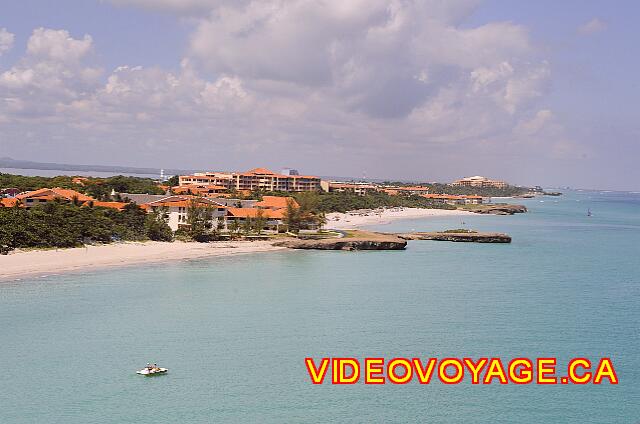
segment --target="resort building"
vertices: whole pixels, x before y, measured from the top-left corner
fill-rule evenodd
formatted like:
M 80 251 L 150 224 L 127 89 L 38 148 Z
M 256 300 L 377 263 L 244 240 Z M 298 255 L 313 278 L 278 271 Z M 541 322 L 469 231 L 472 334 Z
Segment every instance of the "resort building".
M 494 180 L 481 176 L 474 176 L 472 177 L 466 177 L 455 181 L 451 184 L 452 186 L 469 187 L 478 187 L 483 188 L 487 187 L 498 188 L 504 188 L 508 185 L 505 181 Z
M 285 211 L 285 209 L 280 209 L 274 210 L 270 209 L 250 208 L 227 208 L 226 223 L 225 229 L 232 228 L 233 222 L 236 221 L 240 226 L 248 219 L 254 220 L 260 216 L 259 213 L 265 221 L 264 229 L 275 231 L 279 231 L 284 228 L 283 220 Z
M 482 204 L 483 200 L 482 196 L 470 195 L 460 195 L 438 194 L 425 194 L 421 196 L 432 201 L 435 204 L 463 205 L 468 204 Z
M 124 209 L 128 203 L 123 202 L 107 201 L 88 201 L 90 202 L 86 202 L 83 206 L 96 207 L 101 207 L 115 209 L 119 211 L 125 210 Z
M 329 192 L 345 192 L 352 193 L 358 195 L 363 196 L 373 191 L 377 191 L 379 187 L 366 183 L 353 183 L 333 182 L 329 182 L 328 189 Z
M 419 195 L 426 194 L 431 190 L 427 187 L 419 186 L 402 186 L 398 187 L 396 187 L 393 189 L 400 193 L 408 195 Z
M 290 201 L 295 208 L 299 207 L 298 203 L 292 197 L 270 196 L 263 196 L 261 201 L 256 202 L 252 207 L 256 208 L 265 209 L 275 210 L 282 209 L 286 209 Z
M 17 195 L 16 197 L 21 203 L 25 207 L 29 208 L 38 204 L 42 204 L 56 200 L 70 202 L 76 202 L 80 204 L 95 200 L 91 197 L 70 189 L 56 188 L 43 188 L 38 190 L 32 191 Z
M 315 176 L 307 176 L 290 173 L 288 175 L 282 174 L 278 174 L 265 168 L 256 168 L 244 173 L 230 173 L 216 172 L 196 173 L 192 175 L 179 176 L 179 186 L 196 185 L 221 186 L 228 190 L 246 190 L 281 191 L 292 192 L 315 191 L 320 190 L 320 178 Z
M 165 197 L 162 199 L 152 201 L 148 203 L 141 204 L 142 207 L 149 212 L 153 211 L 163 213 L 163 216 L 171 230 L 176 231 L 181 227 L 185 227 L 189 226 L 187 219 L 188 208 L 194 206 L 200 206 L 210 208 L 212 216 L 213 225 L 218 226 L 220 220 L 224 226 L 224 221 L 226 214 L 226 207 L 205 197 L 174 195 Z
M 215 196 L 219 194 L 224 193 L 228 190 L 226 187 L 218 185 L 206 185 L 188 185 L 172 187 L 171 190 L 172 193 L 178 195 L 184 194 L 189 195 L 196 195 L 208 197 Z

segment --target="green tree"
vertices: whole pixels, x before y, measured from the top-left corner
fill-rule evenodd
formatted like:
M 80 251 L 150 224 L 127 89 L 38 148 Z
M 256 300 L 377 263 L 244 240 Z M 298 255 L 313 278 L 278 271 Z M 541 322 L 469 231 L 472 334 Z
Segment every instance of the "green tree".
M 286 203 L 286 208 L 284 213 L 283 222 L 286 226 L 288 231 L 295 233 L 299 233 L 301 222 L 301 218 L 300 209 L 295 203 L 292 199 L 288 199 Z
M 196 198 L 192 198 L 189 202 L 187 209 L 186 223 L 187 223 L 189 227 L 187 231 L 189 237 L 196 241 L 209 241 L 216 237 L 216 231 L 213 224 L 214 209 L 211 205 L 203 204 Z
M 255 232 L 259 235 L 261 234 L 265 227 L 267 223 L 267 217 L 265 212 L 263 209 L 259 209 L 256 211 L 256 215 L 253 221 L 253 225 Z
M 147 214 L 144 223 L 145 233 L 148 238 L 155 241 L 173 241 L 173 233 L 166 221 L 165 215 L 166 213 L 166 207 L 161 207 Z
M 173 175 L 175 176 L 170 177 L 166 182 L 167 185 L 171 187 L 178 186 L 179 184 L 179 176 L 177 175 Z

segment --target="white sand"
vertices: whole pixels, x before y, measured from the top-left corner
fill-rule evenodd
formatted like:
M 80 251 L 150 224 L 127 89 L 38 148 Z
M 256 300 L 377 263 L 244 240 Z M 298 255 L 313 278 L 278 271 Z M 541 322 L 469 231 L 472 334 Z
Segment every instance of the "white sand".
M 433 209 L 411 208 L 402 208 L 401 210 L 393 209 L 386 209 L 380 212 L 375 213 L 371 212 L 365 215 L 360 215 L 352 213 L 333 213 L 327 214 L 327 221 L 326 228 L 340 229 L 357 228 L 364 226 L 386 224 L 394 220 L 402 219 L 425 218 L 431 217 L 477 215 L 471 212 L 459 210 Z
M 234 241 L 232 242 L 197 243 L 174 242 L 170 243 L 166 242 L 122 243 L 53 250 L 15 251 L 7 255 L 0 255 L 0 280 L 13 280 L 29 277 L 49 275 L 65 272 L 110 267 L 115 267 L 136 264 L 166 262 L 176 260 L 259 252 L 278 250 L 283 248 L 272 246 L 269 241 Z

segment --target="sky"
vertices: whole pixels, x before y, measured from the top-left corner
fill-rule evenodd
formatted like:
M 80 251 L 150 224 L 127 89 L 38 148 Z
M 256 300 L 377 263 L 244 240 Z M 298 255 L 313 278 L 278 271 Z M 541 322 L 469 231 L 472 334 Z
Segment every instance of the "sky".
M 507 180 L 515 184 L 629 190 L 640 190 L 640 121 L 637 41 L 640 35 L 635 19 L 640 9 L 636 2 L 464 0 L 261 0 L 26 0 L 3 3 L 0 15 L 0 157 L 51 162 L 213 170 L 244 170 L 256 167 L 293 167 L 305 174 L 447 182 L 463 176 L 480 175 Z

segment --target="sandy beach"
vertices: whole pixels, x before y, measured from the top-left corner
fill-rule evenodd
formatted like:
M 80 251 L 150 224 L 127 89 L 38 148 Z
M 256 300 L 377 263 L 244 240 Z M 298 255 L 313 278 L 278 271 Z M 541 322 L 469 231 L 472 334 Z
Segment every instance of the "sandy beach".
M 366 213 L 351 212 L 345 213 L 333 213 L 327 214 L 327 228 L 340 229 L 357 228 L 370 225 L 386 224 L 394 220 L 402 219 L 425 218 L 431 217 L 477 215 L 471 212 L 459 210 L 433 209 L 411 208 L 394 208 L 390 209 L 379 210 Z
M 132 242 L 64 249 L 15 251 L 6 256 L 0 255 L 0 280 L 14 280 L 44 276 L 75 271 L 141 264 L 237 254 L 245 254 L 278 250 L 285 248 L 273 246 L 270 241 L 227 241 L 210 243 L 180 242 Z M 368 212 L 332 213 L 327 215 L 328 222 L 326 227 L 337 229 L 357 228 L 369 225 L 383 224 L 399 219 L 462 215 L 475 215 L 470 212 L 455 210 L 408 208 L 396 208 Z
M 148 263 L 156 263 L 169 261 L 236 254 L 245 254 L 278 250 L 284 248 L 272 246 L 269 241 L 234 241 L 232 242 L 198 243 L 172 242 L 135 242 L 52 250 L 17 251 L 5 256 L 0 254 L 0 280 L 12 280 L 56 274 L 66 272 Z

